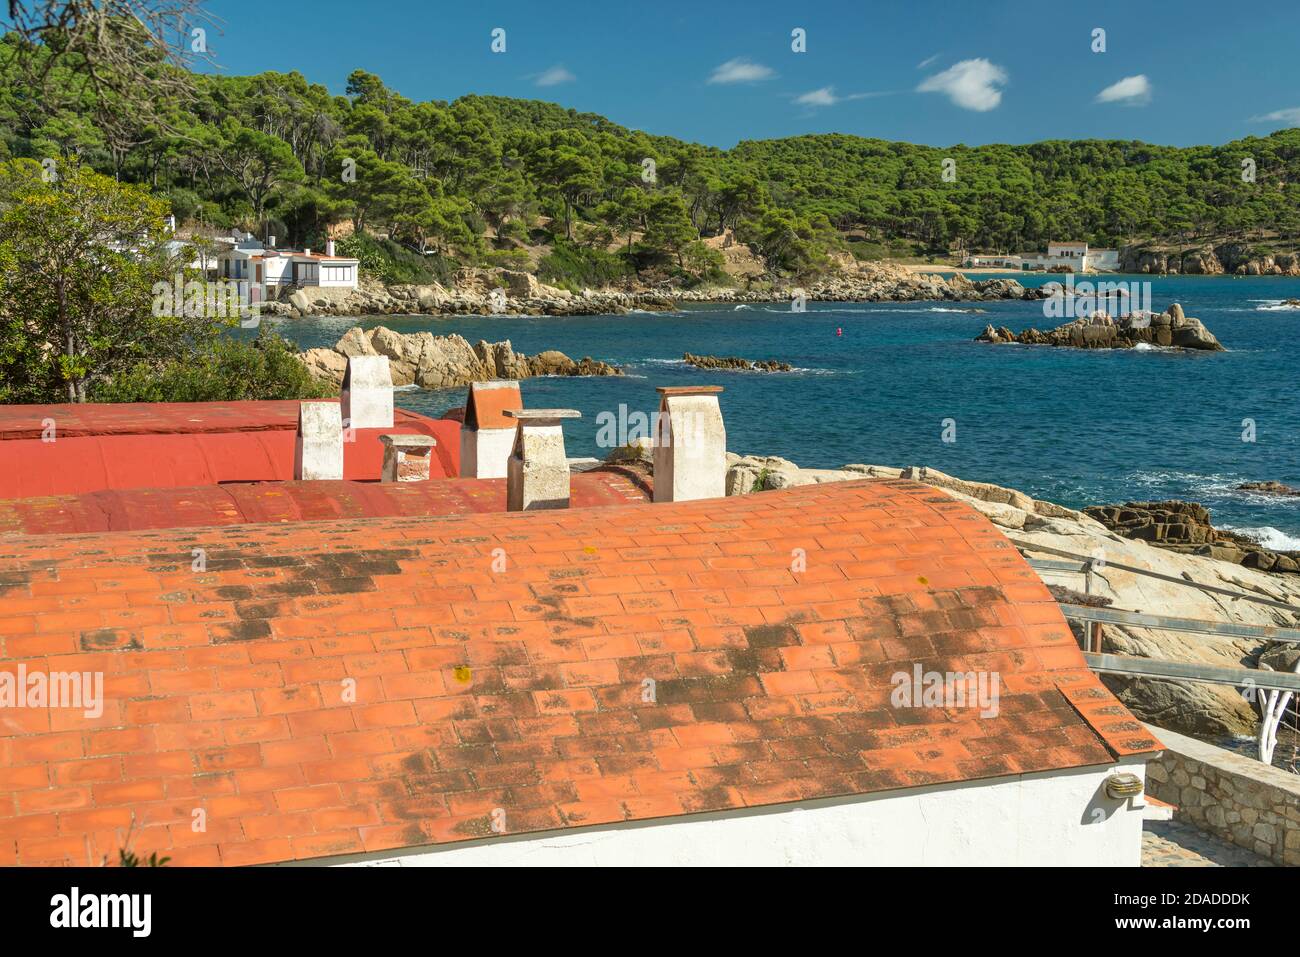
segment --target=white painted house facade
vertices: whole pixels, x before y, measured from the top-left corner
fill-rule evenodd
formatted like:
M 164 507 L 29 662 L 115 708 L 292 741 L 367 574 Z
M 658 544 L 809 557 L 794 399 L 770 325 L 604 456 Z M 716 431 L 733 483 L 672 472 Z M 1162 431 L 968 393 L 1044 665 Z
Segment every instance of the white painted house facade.
M 359 281 L 359 259 L 335 255 L 334 240 L 328 240 L 323 254 L 307 249 L 301 251 L 276 249 L 273 237 L 270 246 L 248 237 L 217 256 L 218 278 L 248 284 L 250 301 L 257 302 L 275 299 L 283 287 L 333 287 L 356 289 Z

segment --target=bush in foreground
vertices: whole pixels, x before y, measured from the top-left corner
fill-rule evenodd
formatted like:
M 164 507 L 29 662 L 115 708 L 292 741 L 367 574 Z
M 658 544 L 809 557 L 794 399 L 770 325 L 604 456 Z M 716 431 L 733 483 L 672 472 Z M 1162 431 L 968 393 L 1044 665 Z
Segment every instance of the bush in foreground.
M 333 396 L 333 390 L 312 378 L 300 360 L 294 343 L 263 326 L 253 341 L 224 337 L 207 349 L 182 359 L 158 364 L 140 363 L 127 372 L 96 385 L 90 398 L 98 402 L 182 402 L 304 399 Z

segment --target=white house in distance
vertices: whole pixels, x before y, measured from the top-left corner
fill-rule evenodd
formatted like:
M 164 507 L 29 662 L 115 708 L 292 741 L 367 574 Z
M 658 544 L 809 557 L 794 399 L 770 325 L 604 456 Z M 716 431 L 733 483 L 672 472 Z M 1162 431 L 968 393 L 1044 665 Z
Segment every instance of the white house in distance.
M 1113 272 L 1119 269 L 1119 255 L 1116 249 L 1090 249 L 1086 242 L 1049 242 L 1046 253 L 972 255 L 967 257 L 963 264 L 968 267 L 1001 268 L 1022 271 L 1043 271 L 1065 266 L 1075 272 Z
M 359 259 L 335 255 L 334 240 L 327 240 L 324 255 L 307 249 L 301 251 L 276 249 L 273 236 L 266 245 L 247 235 L 230 249 L 218 255 L 218 278 L 248 283 L 250 301 L 257 302 L 274 299 L 282 287 L 338 287 L 356 289 L 359 277 Z

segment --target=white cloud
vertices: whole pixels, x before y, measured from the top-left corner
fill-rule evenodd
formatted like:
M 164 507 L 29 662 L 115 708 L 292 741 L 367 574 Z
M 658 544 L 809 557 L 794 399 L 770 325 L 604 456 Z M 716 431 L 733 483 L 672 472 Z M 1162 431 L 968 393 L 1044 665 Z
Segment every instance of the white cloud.
M 1281 123 L 1294 126 L 1300 126 L 1300 107 L 1294 107 L 1279 110 L 1250 118 L 1252 122 L 1270 123 Z
M 836 94 L 834 86 L 826 86 L 794 97 L 794 103 L 811 107 L 826 107 L 833 106 L 841 102 L 890 95 L 886 92 L 865 92 L 842 95 Z
M 916 65 L 916 69 L 923 69 L 938 60 L 942 54 L 937 53 L 924 59 Z
M 1144 105 L 1150 101 L 1152 88 L 1147 76 L 1141 74 L 1134 76 L 1126 77 L 1107 87 L 1097 94 L 1095 101 L 1099 103 L 1119 103 L 1132 106 Z
M 708 80 L 709 84 L 726 84 L 755 82 L 767 79 L 775 75 L 774 71 L 768 67 L 743 58 L 736 58 L 726 62 L 715 68 Z
M 992 110 L 1000 104 L 1002 93 L 1000 87 L 1007 83 L 1008 75 L 1004 69 L 983 58 L 960 61 L 949 68 L 924 80 L 917 88 L 917 92 L 935 92 L 944 94 L 956 105 L 962 108 L 981 112 Z
M 833 86 L 828 86 L 797 96 L 794 101 L 799 104 L 810 106 L 832 106 L 841 100 L 835 96 Z
M 555 65 L 535 76 L 534 81 L 536 86 L 543 87 L 550 87 L 576 81 L 576 76 L 562 65 Z

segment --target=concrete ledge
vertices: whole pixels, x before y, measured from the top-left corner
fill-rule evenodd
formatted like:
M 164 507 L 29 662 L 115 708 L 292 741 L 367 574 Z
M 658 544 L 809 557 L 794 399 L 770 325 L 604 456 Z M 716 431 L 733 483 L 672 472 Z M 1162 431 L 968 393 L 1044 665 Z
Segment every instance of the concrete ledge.
M 1184 821 L 1282 865 L 1300 865 L 1300 776 L 1264 764 L 1256 760 L 1153 725 L 1148 728 L 1166 746 L 1162 755 L 1148 764 L 1147 781 L 1148 794 L 1177 806 L 1174 819 Z

